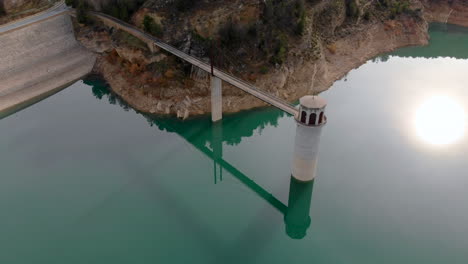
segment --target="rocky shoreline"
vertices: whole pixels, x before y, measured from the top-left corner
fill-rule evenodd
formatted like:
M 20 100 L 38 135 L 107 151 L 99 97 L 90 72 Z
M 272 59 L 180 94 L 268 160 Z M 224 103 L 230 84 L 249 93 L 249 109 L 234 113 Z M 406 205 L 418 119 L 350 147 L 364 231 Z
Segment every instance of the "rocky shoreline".
M 308 29 L 304 34 L 303 41 L 289 50 L 287 60 L 282 65 L 274 67 L 266 73 L 255 75 L 252 79 L 247 76 L 242 76 L 254 85 L 288 101 L 295 101 L 303 95 L 322 92 L 330 88 L 334 82 L 344 77 L 349 71 L 358 67 L 370 59 L 383 53 L 390 52 L 401 47 L 419 45 L 427 45 L 429 40 L 428 31 L 428 24 L 432 22 L 448 22 L 464 26 L 468 25 L 468 20 L 461 14 L 468 14 L 468 7 L 462 4 L 456 6 L 457 10 L 447 4 L 428 5 L 424 1 L 413 4 L 422 10 L 422 17 L 406 16 L 401 16 L 397 19 L 358 24 L 341 29 L 338 35 L 342 34 L 329 44 L 319 43 L 320 54 L 316 58 L 310 51 L 310 46 L 318 44 L 313 42 L 313 29 Z M 99 35 L 94 34 L 91 41 L 78 33 L 78 37 L 85 46 L 101 53 L 97 60 L 93 72 L 102 76 L 109 84 L 112 90 L 138 111 L 154 114 L 172 114 L 184 119 L 194 115 L 209 113 L 210 109 L 209 82 L 208 75 L 191 74 L 192 80 L 188 90 L 185 84 L 174 80 L 167 84 L 171 89 L 161 89 L 161 94 L 149 93 L 145 90 L 145 84 L 137 78 L 147 78 L 144 73 L 135 75 L 130 75 L 122 70 L 121 66 L 110 59 L 109 51 L 113 49 L 109 36 L 103 33 Z M 236 112 L 257 107 L 266 106 L 263 102 L 232 87 L 227 84 L 223 84 L 223 112 Z M 116 51 L 120 57 L 130 62 L 149 60 L 155 62 L 168 55 L 163 54 L 153 55 L 133 49 L 118 47 Z M 164 74 L 171 79 L 178 79 L 168 71 Z

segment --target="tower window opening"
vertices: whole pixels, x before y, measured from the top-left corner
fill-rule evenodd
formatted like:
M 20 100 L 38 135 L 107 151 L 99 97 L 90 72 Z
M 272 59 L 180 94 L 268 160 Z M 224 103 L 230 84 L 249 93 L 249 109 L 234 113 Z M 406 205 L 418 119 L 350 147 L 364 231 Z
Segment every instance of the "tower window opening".
M 307 117 L 307 113 L 304 111 L 302 111 L 301 114 L 301 120 L 300 121 L 305 124 L 306 122 Z
M 312 113 L 310 116 L 309 123 L 307 124 L 311 125 L 315 125 L 316 124 L 316 120 L 317 116 L 315 113 Z
M 319 124 L 322 124 L 324 120 L 324 112 L 321 112 L 319 118 Z

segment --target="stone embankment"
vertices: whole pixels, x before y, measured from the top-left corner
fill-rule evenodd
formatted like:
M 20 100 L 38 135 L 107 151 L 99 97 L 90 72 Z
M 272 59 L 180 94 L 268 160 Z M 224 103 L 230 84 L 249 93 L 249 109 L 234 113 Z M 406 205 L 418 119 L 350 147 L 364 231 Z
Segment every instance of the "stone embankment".
M 74 35 L 72 23 L 68 13 L 63 13 L 18 29 L 14 29 L 0 34 L 0 113 L 10 112 L 15 110 L 26 102 L 32 102 L 52 93 L 89 73 L 92 69 L 95 62 L 95 55 L 88 51 L 77 42 Z

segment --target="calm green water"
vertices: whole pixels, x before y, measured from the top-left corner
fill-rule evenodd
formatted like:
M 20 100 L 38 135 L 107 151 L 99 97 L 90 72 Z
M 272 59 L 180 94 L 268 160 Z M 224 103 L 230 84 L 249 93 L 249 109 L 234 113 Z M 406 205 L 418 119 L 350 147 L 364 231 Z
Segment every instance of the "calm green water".
M 293 118 L 271 108 L 225 116 L 222 125 L 213 126 L 207 116 L 183 122 L 172 119 L 144 116 L 125 106 L 98 81 L 79 82 L 49 98 L 0 121 L 0 263 L 318 263 L 370 263 L 468 263 L 468 168 L 467 157 L 468 138 L 464 128 L 464 110 L 468 110 L 467 72 L 468 68 L 468 32 L 462 28 L 442 25 L 431 28 L 432 43 L 429 47 L 409 48 L 372 61 L 353 71 L 323 95 L 328 101 L 328 123 L 322 134 L 318 177 L 314 183 L 312 201 L 308 199 L 313 188 L 290 181 L 290 168 L 295 130 Z M 429 126 L 446 118 L 458 122 L 445 124 L 450 130 L 434 135 L 433 130 L 427 131 L 426 101 L 436 102 L 436 112 L 429 112 Z M 306 234 L 299 228 L 291 228 L 298 222 L 306 223 L 309 214 L 311 221 Z M 289 195 L 294 203 L 288 207 Z

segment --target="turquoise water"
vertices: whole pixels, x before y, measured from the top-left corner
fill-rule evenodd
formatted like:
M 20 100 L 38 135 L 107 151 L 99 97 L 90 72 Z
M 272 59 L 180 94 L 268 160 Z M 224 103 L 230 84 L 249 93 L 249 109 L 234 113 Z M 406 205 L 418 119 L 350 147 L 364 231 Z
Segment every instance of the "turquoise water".
M 437 108 L 446 117 L 458 117 L 457 109 L 468 109 L 467 68 L 468 34 L 462 28 L 444 25 L 431 27 L 431 46 L 405 49 L 369 62 L 351 72 L 323 95 L 328 101 L 328 123 L 323 131 L 320 149 L 318 176 L 313 186 L 291 182 L 290 171 L 295 129 L 293 118 L 271 107 L 225 116 L 221 125 L 212 125 L 208 116 L 182 121 L 169 118 L 145 116 L 132 110 L 111 94 L 103 83 L 95 80 L 81 81 L 45 100 L 0 121 L 0 263 L 343 263 L 466 263 L 468 259 L 468 186 L 466 154 L 468 140 L 462 123 L 443 135 L 444 144 L 435 144 L 434 134 L 421 130 L 421 110 L 428 99 L 442 97 L 459 107 L 441 103 Z M 458 135 L 449 132 L 461 130 Z

